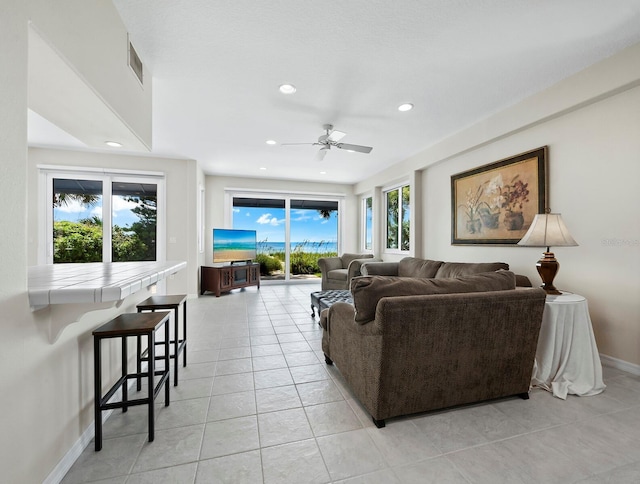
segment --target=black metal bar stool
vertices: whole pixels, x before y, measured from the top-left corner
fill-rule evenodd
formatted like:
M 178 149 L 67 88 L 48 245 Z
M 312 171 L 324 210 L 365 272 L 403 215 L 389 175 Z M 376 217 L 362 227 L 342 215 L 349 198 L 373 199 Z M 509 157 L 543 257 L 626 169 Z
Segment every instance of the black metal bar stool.
M 129 313 L 120 315 L 93 331 L 94 341 L 94 378 L 95 400 L 95 450 L 99 451 L 102 447 L 102 411 L 110 409 L 119 408 L 125 413 L 129 406 L 148 405 L 148 416 L 149 442 L 154 441 L 154 401 L 164 383 L 165 391 L 165 407 L 170 404 L 169 386 L 167 382 L 170 374 L 169 345 L 169 326 L 167 322 L 169 318 L 169 313 Z M 110 338 L 121 338 L 121 359 L 122 371 L 121 376 L 115 384 L 102 397 L 101 340 Z M 139 353 L 135 356 L 138 361 L 138 368 L 136 373 L 128 373 L 127 337 L 136 336 L 139 341 L 142 336 L 148 337 L 149 362 L 147 372 L 142 373 L 140 368 Z M 128 393 L 127 380 L 134 378 L 140 379 L 144 377 L 148 377 L 148 388 L 147 397 L 129 400 Z M 164 366 L 162 370 L 155 370 L 155 333 L 163 324 L 165 331 L 164 343 L 165 347 Z M 122 391 L 122 401 L 109 403 L 109 401 L 120 387 Z M 154 376 L 160 376 L 158 383 L 154 386 Z
M 174 359 L 174 386 L 178 386 L 178 380 L 179 356 L 182 352 L 183 360 L 183 366 L 187 366 L 187 353 L 186 349 L 187 335 L 187 312 L 186 295 L 163 295 L 159 296 L 152 296 L 137 305 L 138 312 L 162 310 L 174 310 L 174 337 L 170 342 L 173 348 L 170 358 Z M 138 364 L 141 365 L 141 362 L 149 359 L 148 350 L 142 351 L 140 338 L 138 338 Z M 179 335 L 179 306 L 183 304 L 182 339 Z M 138 378 L 138 391 L 141 387 L 141 380 Z M 156 342 L 156 344 L 164 344 L 161 342 Z M 159 356 L 155 358 L 163 358 Z

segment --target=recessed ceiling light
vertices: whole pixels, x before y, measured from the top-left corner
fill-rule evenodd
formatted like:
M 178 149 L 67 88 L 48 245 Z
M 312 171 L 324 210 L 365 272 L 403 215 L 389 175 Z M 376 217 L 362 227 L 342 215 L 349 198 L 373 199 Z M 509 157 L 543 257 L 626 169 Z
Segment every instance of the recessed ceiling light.
M 413 104 L 409 103 L 405 103 L 398 106 L 398 110 L 402 112 L 410 111 L 414 107 Z
M 320 174 L 322 175 L 324 175 L 328 172 L 324 171 L 321 171 Z
M 267 139 L 266 144 L 271 145 L 275 145 L 278 143 L 274 140 L 268 140 Z
M 291 94 L 295 93 L 297 89 L 294 85 L 290 84 L 284 84 L 279 87 L 280 92 L 284 94 Z
M 111 147 L 122 147 L 122 144 L 118 142 L 114 141 L 105 141 L 105 144 Z
M 265 167 L 261 167 L 258 169 L 265 171 L 268 169 Z

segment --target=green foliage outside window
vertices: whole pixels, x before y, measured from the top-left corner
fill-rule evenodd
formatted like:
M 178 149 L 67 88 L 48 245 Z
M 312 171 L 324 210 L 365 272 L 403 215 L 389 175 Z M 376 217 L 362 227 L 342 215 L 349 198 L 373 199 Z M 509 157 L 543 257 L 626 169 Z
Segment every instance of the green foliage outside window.
M 102 224 L 97 222 L 93 219 L 87 219 L 79 222 L 59 221 L 54 223 L 54 254 L 53 258 L 55 263 L 94 262 L 102 262 Z
M 410 186 L 402 186 L 402 213 L 401 236 L 401 250 L 406 251 L 410 250 Z
M 400 188 L 391 190 L 386 193 L 387 223 L 387 249 L 399 249 L 403 251 L 410 251 L 410 186 L 407 185 Z M 401 204 L 399 199 L 401 195 Z
M 131 196 L 124 198 L 128 201 L 135 202 L 139 205 L 131 210 L 140 220 L 131 224 L 131 227 L 126 227 L 122 228 L 118 226 L 113 226 L 112 243 L 112 259 L 114 262 L 125 261 L 145 261 L 156 260 L 156 242 L 157 200 L 156 196 L 150 197 Z
M 387 248 L 392 249 L 396 249 L 399 247 L 398 242 L 399 233 L 398 228 L 398 190 L 394 190 L 387 193 Z
M 131 261 L 141 261 L 156 260 L 156 242 L 157 200 L 155 196 L 149 197 L 130 196 L 125 199 L 139 205 L 131 210 L 139 219 L 128 227 L 112 226 L 112 262 Z M 54 263 L 73 263 L 102 262 L 103 242 L 103 234 L 102 221 L 98 216 L 73 222 L 69 221 L 54 221 L 54 250 L 53 259 Z M 74 195 L 64 194 L 57 194 L 58 198 L 53 201 L 59 205 L 65 204 L 65 198 L 71 199 Z M 95 200 L 89 196 L 80 200 L 83 204 L 91 205 Z M 80 199 L 79 195 L 74 198 Z

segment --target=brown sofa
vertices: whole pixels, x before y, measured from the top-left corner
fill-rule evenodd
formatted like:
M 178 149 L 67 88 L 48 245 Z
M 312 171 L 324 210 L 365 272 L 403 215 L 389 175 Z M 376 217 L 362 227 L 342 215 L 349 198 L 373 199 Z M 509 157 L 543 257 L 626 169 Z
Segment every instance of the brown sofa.
M 485 272 L 501 270 L 499 269 L 509 270 L 509 264 L 502 262 L 480 263 L 452 262 L 448 262 L 410 257 L 406 257 L 398 262 L 380 262 L 364 261 L 360 270 L 362 275 L 377 275 L 426 278 L 450 278 Z M 530 280 L 525 276 L 516 274 L 516 286 L 521 287 L 532 287 Z
M 321 324 L 324 328 L 322 344 L 327 364 L 335 364 L 359 400 L 372 416 L 375 424 L 381 428 L 388 418 L 514 395 L 527 399 L 546 293 L 540 289 L 515 289 L 515 275 L 507 270 L 448 279 L 427 279 L 380 276 L 364 276 L 353 279 L 351 286 L 354 304 L 336 303 L 321 313 Z
M 333 290 L 338 289 L 345 290 L 349 290 L 349 284 L 352 278 L 361 275 L 360 269 L 363 262 L 375 260 L 372 254 L 360 254 L 346 253 L 338 257 L 326 257 L 318 259 L 318 265 L 321 271 L 322 280 L 321 285 L 321 290 Z

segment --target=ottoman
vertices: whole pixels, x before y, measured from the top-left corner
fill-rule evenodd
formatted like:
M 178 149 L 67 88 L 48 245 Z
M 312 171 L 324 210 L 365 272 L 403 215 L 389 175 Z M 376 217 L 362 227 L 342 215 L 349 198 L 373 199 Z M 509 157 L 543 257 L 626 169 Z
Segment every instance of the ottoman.
M 326 290 L 324 291 L 319 291 L 311 293 L 311 307 L 312 311 L 311 315 L 315 318 L 316 310 L 319 317 L 321 311 L 328 308 L 333 304 L 337 302 L 344 302 L 353 304 L 353 300 L 349 290 Z

